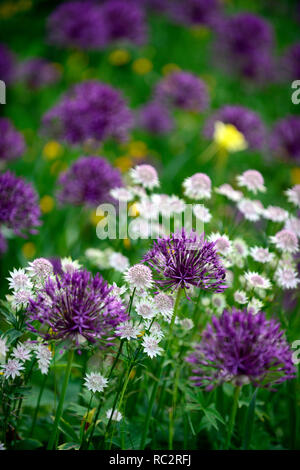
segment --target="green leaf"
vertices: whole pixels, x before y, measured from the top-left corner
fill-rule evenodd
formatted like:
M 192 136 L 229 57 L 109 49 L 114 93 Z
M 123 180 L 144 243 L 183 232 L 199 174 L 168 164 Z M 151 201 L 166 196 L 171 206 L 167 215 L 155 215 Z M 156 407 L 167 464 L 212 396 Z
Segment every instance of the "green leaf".
M 35 439 L 27 439 L 17 442 L 14 448 L 14 449 L 21 450 L 31 450 L 39 448 L 43 446 L 43 444 L 39 441 Z

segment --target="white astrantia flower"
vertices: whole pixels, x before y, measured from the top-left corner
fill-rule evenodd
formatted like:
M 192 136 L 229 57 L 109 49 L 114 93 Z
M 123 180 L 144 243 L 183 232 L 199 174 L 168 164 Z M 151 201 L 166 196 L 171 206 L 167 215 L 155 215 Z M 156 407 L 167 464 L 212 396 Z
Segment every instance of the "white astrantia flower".
M 6 355 L 8 350 L 6 342 L 6 339 L 0 337 L 0 360 L 6 358 Z
M 112 286 L 111 284 L 112 289 L 110 294 L 120 299 L 122 296 L 127 290 L 126 286 L 124 285 L 120 287 L 114 282 L 113 282 Z
M 158 217 L 159 211 L 159 205 L 156 203 L 151 199 L 145 197 L 136 203 L 136 208 L 139 213 L 143 218 L 150 219 L 154 219 Z
M 268 207 L 264 209 L 262 213 L 263 217 L 274 222 L 284 222 L 288 219 L 289 215 L 289 213 L 285 210 L 279 207 L 275 206 L 268 206 Z
M 149 298 L 142 298 L 136 303 L 135 308 L 135 309 L 138 315 L 145 319 L 152 319 L 157 313 L 157 312 L 153 299 Z
M 9 281 L 9 288 L 15 291 L 24 290 L 30 290 L 33 288 L 33 284 L 23 268 L 19 268 L 21 269 L 14 269 L 13 271 L 9 272 L 10 276 L 6 279 Z
M 295 205 L 295 206 L 300 208 L 300 184 L 298 184 L 289 189 L 285 191 L 285 195 L 287 196 L 289 202 L 290 202 Z
M 284 267 L 278 267 L 276 271 L 275 272 L 274 277 L 276 284 L 280 287 L 284 289 L 295 289 L 298 285 L 300 282 L 297 271 L 292 267 L 286 266 Z
M 172 317 L 174 309 L 174 299 L 169 295 L 162 292 L 160 292 L 154 296 L 154 302 L 156 309 L 157 313 L 161 314 L 165 319 L 169 319 Z
M 152 334 L 148 335 L 144 335 L 142 344 L 144 352 L 151 358 L 155 357 L 162 354 L 163 350 L 159 345 L 159 343 L 160 339 L 155 335 Z
M 252 314 L 256 314 L 261 311 L 264 305 L 260 300 L 254 297 L 253 297 L 248 304 L 247 308 L 248 312 L 251 312 Z
M 205 307 L 209 306 L 211 302 L 211 298 L 206 296 L 202 297 L 200 300 L 201 304 Z
M 112 419 L 110 420 L 118 422 L 121 421 L 123 417 L 121 413 L 117 410 L 115 409 L 113 412 L 113 408 L 111 408 L 107 410 L 106 415 L 107 419 Z
M 264 181 L 263 177 L 260 172 L 259 172 L 255 170 L 246 170 L 242 175 L 238 175 L 237 178 L 238 185 L 241 187 L 246 187 L 247 189 L 255 194 L 258 192 L 264 192 L 266 191 L 266 187 L 264 185 Z
M 102 374 L 98 373 L 91 372 L 91 373 L 86 374 L 85 378 L 85 382 L 84 384 L 86 388 L 90 391 L 94 393 L 99 392 L 101 392 L 107 387 L 108 381 Z
M 128 189 L 123 187 L 118 187 L 110 190 L 110 195 L 115 199 L 122 202 L 128 202 L 133 200 L 133 196 L 132 192 Z
M 253 272 L 249 271 L 244 274 L 244 277 L 249 288 L 267 289 L 271 289 L 271 285 L 270 280 L 256 272 Z
M 231 252 L 232 248 L 232 242 L 231 242 L 226 234 L 221 235 L 221 234 L 217 232 L 215 233 L 211 233 L 208 237 L 208 241 L 210 242 L 214 242 L 216 251 L 224 256 L 228 255 Z
M 12 353 L 12 357 L 22 362 L 24 362 L 30 359 L 31 357 L 31 349 L 21 343 L 20 343 L 13 349 Z
M 70 257 L 66 257 L 62 259 L 61 258 L 61 262 L 62 270 L 66 273 L 67 273 L 71 274 L 81 269 L 82 267 L 78 261 L 79 260 L 72 260 L 72 258 Z
M 0 450 L 6 450 L 6 449 L 5 445 L 1 442 L 0 443 Z
M 270 237 L 270 241 L 275 244 L 276 248 L 281 251 L 290 253 L 294 253 L 298 251 L 298 244 L 297 235 L 293 232 L 289 230 L 284 229 L 279 232 L 278 232 L 273 236 Z
M 173 195 L 169 197 L 169 203 L 170 211 L 171 215 L 176 214 L 181 214 L 185 209 L 186 205 L 184 201 L 175 195 Z
M 48 260 L 44 258 L 38 258 L 31 262 L 30 262 L 28 267 L 26 268 L 28 272 L 28 274 L 33 280 L 38 282 L 39 283 L 44 283 L 47 279 L 49 276 L 53 275 L 53 268 L 52 263 Z
M 121 253 L 115 252 L 110 255 L 109 260 L 110 266 L 114 269 L 119 272 L 125 272 L 129 267 L 129 262 L 128 258 Z
M 242 257 L 242 258 L 246 258 L 248 255 L 249 251 L 247 243 L 241 238 L 237 238 L 232 241 L 232 247 L 235 253 Z
M 193 211 L 196 218 L 197 218 L 204 223 L 209 223 L 212 217 L 211 213 L 210 212 L 205 206 L 198 204 L 197 204 L 193 206 Z
M 146 320 L 144 323 L 145 329 L 146 332 L 156 337 L 160 340 L 164 337 L 164 334 L 160 325 L 158 322 L 150 320 Z
M 135 184 L 140 184 L 145 188 L 152 189 L 159 186 L 159 181 L 156 169 L 152 166 L 147 164 L 136 165 L 133 169 L 130 170 L 130 175 L 132 179 Z
M 250 248 L 250 256 L 256 261 L 260 263 L 267 263 L 271 262 L 274 258 L 274 253 L 269 252 L 269 250 L 270 249 L 257 246 Z
M 226 272 L 225 279 L 226 285 L 229 287 L 231 287 L 233 283 L 234 277 L 234 275 L 232 271 L 231 270 L 227 270 Z
M 92 248 L 90 248 L 85 251 L 85 255 L 88 260 L 94 265 L 101 269 L 109 269 L 110 267 L 109 259 L 112 253 L 115 251 L 110 248 L 107 248 L 103 250 L 96 249 Z
M 194 323 L 192 319 L 188 318 L 185 318 L 179 321 L 180 324 L 185 331 L 189 331 L 190 330 L 194 327 Z
M 33 350 L 38 362 L 38 366 L 42 374 L 47 374 L 50 366 L 51 360 L 53 356 L 51 351 L 47 345 L 40 343 L 33 345 Z
M 291 217 L 287 219 L 285 223 L 284 229 L 294 232 L 299 238 L 300 236 L 300 219 L 296 217 Z
M 187 178 L 183 181 L 184 195 L 189 198 L 197 200 L 200 199 L 211 199 L 211 181 L 208 175 L 201 173 L 197 173 Z
M 132 288 L 141 289 L 146 289 L 151 288 L 153 284 L 152 273 L 150 269 L 146 266 L 142 264 L 136 264 L 128 269 L 125 273 L 124 276 L 125 279 Z
M 215 188 L 215 192 L 226 197 L 231 200 L 235 202 L 236 202 L 240 201 L 243 197 L 243 193 L 240 191 L 236 190 L 229 184 L 226 183 L 217 188 Z
M 213 307 L 218 311 L 216 312 L 222 312 L 226 306 L 226 300 L 224 295 L 220 293 L 217 293 L 212 295 L 212 303 Z
M 129 340 L 132 339 L 136 339 L 142 332 L 142 328 L 131 320 L 129 320 L 119 324 L 115 329 L 116 335 L 120 337 L 120 339 L 125 339 Z
M 5 378 L 10 378 L 15 379 L 15 377 L 20 376 L 22 370 L 23 372 L 24 368 L 23 364 L 19 361 L 15 359 L 8 359 L 7 363 L 3 365 L 2 364 L 2 368 L 3 374 Z
M 252 200 L 244 198 L 245 199 L 241 199 L 237 204 L 237 207 L 239 210 L 247 220 L 252 221 L 254 222 L 259 220 L 261 215 L 263 211 L 263 206 L 260 201 L 256 200 Z
M 12 296 L 11 302 L 12 306 L 16 311 L 20 308 L 24 308 L 28 306 L 29 300 L 29 299 L 33 297 L 33 293 L 29 290 L 25 289 L 27 290 L 19 290 L 14 292 Z
M 234 300 L 238 303 L 243 305 L 244 304 L 248 303 L 248 299 L 247 295 L 245 291 L 239 290 L 234 292 Z

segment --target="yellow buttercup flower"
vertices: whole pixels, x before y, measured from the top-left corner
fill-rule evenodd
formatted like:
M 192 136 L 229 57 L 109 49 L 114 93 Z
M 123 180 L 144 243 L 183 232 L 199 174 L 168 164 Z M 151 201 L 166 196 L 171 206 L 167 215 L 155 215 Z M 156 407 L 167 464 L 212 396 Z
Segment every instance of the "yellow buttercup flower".
M 124 155 L 126 156 L 119 157 L 115 160 L 114 165 L 114 166 L 118 168 L 123 172 L 127 172 L 133 165 L 133 161 L 131 157 Z
M 245 149 L 249 146 L 244 136 L 234 125 L 230 124 L 225 124 L 217 120 L 215 124 L 214 135 L 214 140 L 218 147 L 231 153 L 240 151 Z
M 131 217 L 136 217 L 140 215 L 139 211 L 138 210 L 137 205 L 138 204 L 134 203 L 132 204 L 131 204 L 129 208 L 128 213 Z
M 109 56 L 108 59 L 111 65 L 116 66 L 122 66 L 128 63 L 129 62 L 131 57 L 128 51 L 124 49 L 117 49 L 113 51 L 112 51 Z
M 135 73 L 139 75 L 144 75 L 148 73 L 152 70 L 153 66 L 152 62 L 149 59 L 145 58 L 139 58 L 134 61 L 132 65 L 132 68 Z
M 25 258 L 29 259 L 33 258 L 36 252 L 36 248 L 34 244 L 35 243 L 30 242 L 26 242 L 22 247 L 22 252 L 25 257 Z
M 298 167 L 296 167 L 291 169 L 291 183 L 294 185 L 300 184 L 300 168 Z
M 130 249 L 131 245 L 130 239 L 126 238 L 128 239 L 124 239 L 124 246 L 126 249 Z
M 140 141 L 134 141 L 129 144 L 129 154 L 134 158 L 142 158 L 146 156 L 148 151 L 148 147 L 147 146 L 144 142 Z
M 99 222 L 103 219 L 105 215 L 104 213 L 100 214 L 98 214 L 97 216 L 96 211 L 93 211 L 90 216 L 90 220 L 93 225 L 96 226 L 97 226 Z
M 43 151 L 43 155 L 46 160 L 52 160 L 57 158 L 62 155 L 63 149 L 60 143 L 56 141 L 49 141 L 44 147 Z
M 40 207 L 43 213 L 48 213 L 52 211 L 54 207 L 55 203 L 54 199 L 50 196 L 48 195 L 46 195 L 42 197 L 40 201 Z

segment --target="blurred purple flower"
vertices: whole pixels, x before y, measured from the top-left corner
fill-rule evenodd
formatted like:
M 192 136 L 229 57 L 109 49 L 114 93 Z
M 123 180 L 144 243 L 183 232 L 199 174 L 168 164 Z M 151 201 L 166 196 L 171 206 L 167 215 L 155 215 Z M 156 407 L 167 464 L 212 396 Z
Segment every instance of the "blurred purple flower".
M 173 120 L 169 111 L 167 107 L 155 101 L 153 101 L 148 103 L 143 107 L 139 109 L 138 125 L 146 130 L 150 133 L 155 134 L 165 134 L 171 131 L 173 127 Z
M 212 139 L 214 132 L 214 126 L 216 121 L 220 121 L 226 124 L 233 124 L 244 136 L 250 148 L 255 149 L 262 149 L 266 143 L 266 129 L 259 115 L 255 112 L 245 107 L 239 106 L 233 106 L 227 105 L 216 111 L 206 122 L 203 133 L 207 138 Z
M 113 138 L 122 141 L 127 139 L 128 132 L 133 123 L 133 119 L 132 114 L 124 100 L 119 92 L 110 86 L 96 81 L 86 81 L 77 85 L 66 94 L 62 96 L 61 100 L 43 116 L 43 133 L 48 134 L 55 138 L 63 139 L 72 144 L 82 144 L 89 141 L 98 143 L 108 138 Z
M 226 271 L 222 264 L 221 259 L 215 249 L 215 243 L 204 240 L 204 234 L 200 236 L 194 232 L 187 234 L 183 228 L 180 233 L 173 233 L 170 237 L 160 238 L 153 243 L 153 247 L 144 256 L 143 261 L 152 269 L 155 282 L 159 288 L 175 290 L 179 288 L 188 289 L 192 286 L 208 291 L 222 292 L 226 288 L 225 281 Z
M 102 203 L 114 201 L 108 192 L 112 189 L 123 185 L 119 170 L 112 167 L 108 161 L 101 157 L 95 156 L 81 157 L 73 163 L 69 169 L 61 175 L 58 182 L 61 187 L 58 193 L 58 199 L 62 204 L 85 205 L 92 207 L 96 207 Z
M 184 2 L 181 0 L 177 0 L 169 2 L 169 9 L 172 17 L 179 22 L 184 24 L 191 25 L 204 25 L 210 27 L 214 25 L 220 14 L 220 2 L 217 0 L 185 0 Z
M 0 161 L 6 161 L 13 160 L 20 157 L 25 151 L 26 147 L 24 139 L 22 134 L 17 131 L 9 119 L 5 118 L 0 118 Z
M 300 160 L 300 117 L 291 115 L 277 121 L 274 126 L 270 138 L 270 146 L 272 151 L 278 156 L 287 158 L 298 161 Z
M 37 194 L 30 183 L 25 182 L 22 178 L 16 177 L 12 172 L 8 171 L 0 175 L 0 199 L 1 203 L 0 210 L 0 226 L 2 224 L 11 229 L 19 236 L 24 236 L 23 232 L 36 233 L 35 227 L 39 226 L 41 223 L 39 219 L 40 215 L 40 211 Z
M 204 81 L 199 78 L 195 75 L 191 73 L 183 71 L 178 71 L 171 73 L 164 78 L 156 85 L 155 96 L 157 100 L 181 109 L 192 111 L 201 112 L 207 108 L 209 103 L 209 99 L 207 87 Z
M 60 77 L 60 73 L 58 68 L 53 64 L 42 58 L 34 58 L 23 61 L 19 66 L 18 69 L 18 80 L 24 81 L 28 87 L 35 90 L 43 87 L 57 82 Z
M 233 308 L 232 313 L 225 310 L 220 318 L 213 317 L 211 324 L 208 324 L 202 335 L 202 340 L 187 359 L 194 367 L 191 379 L 196 386 L 205 386 L 207 391 L 225 382 L 230 381 L 239 386 L 250 383 L 258 387 L 270 388 L 274 385 L 294 378 L 296 370 L 292 360 L 292 351 L 286 340 L 285 335 L 278 322 L 273 319 L 267 320 L 264 313 L 253 314 L 246 311 L 240 311 Z
M 114 337 L 114 328 L 120 323 L 128 319 L 124 306 L 111 294 L 112 289 L 97 272 L 94 278 L 86 269 L 70 273 L 63 273 L 61 277 L 57 276 L 53 279 L 49 278 L 46 282 L 44 289 L 40 290 L 36 299 L 30 299 L 27 313 L 30 321 L 38 321 L 43 326 L 47 327 L 43 332 L 43 328 L 37 330 L 31 323 L 27 324 L 31 330 L 39 333 L 46 339 L 64 340 L 69 339 L 74 340 L 76 344 L 80 344 L 82 337 L 93 343 L 100 339 L 106 341 Z M 51 328 L 51 332 L 47 333 L 47 328 Z
M 13 53 L 3 44 L 0 44 L 0 80 L 3 80 L 6 84 L 10 84 L 14 79 L 15 73 L 15 61 Z
M 297 42 L 288 48 L 283 55 L 280 60 L 279 65 L 279 72 L 280 76 L 284 79 L 293 80 L 300 79 L 300 42 Z
M 101 7 L 91 1 L 72 1 L 65 2 L 58 6 L 49 17 L 47 24 L 49 42 L 56 45 L 64 47 L 71 47 L 83 49 L 94 49 L 103 48 L 107 42 L 107 28 L 101 11 Z

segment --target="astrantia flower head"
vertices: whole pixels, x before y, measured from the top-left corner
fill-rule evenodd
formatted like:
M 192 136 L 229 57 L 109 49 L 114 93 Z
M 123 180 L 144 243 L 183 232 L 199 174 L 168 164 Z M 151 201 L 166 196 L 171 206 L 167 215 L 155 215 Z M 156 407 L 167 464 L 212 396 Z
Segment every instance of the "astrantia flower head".
M 51 262 L 47 259 L 45 258 L 38 258 L 31 262 L 30 261 L 27 268 L 28 274 L 32 280 L 33 280 L 39 284 L 44 284 L 47 279 L 53 274 L 53 266 Z
M 221 292 L 226 288 L 224 280 L 225 278 L 225 270 L 215 248 L 215 243 L 204 240 L 204 235 L 199 236 L 195 233 L 187 234 L 183 228 L 181 232 L 173 234 L 169 237 L 157 239 L 153 244 L 152 249 L 144 256 L 143 261 L 151 267 L 154 275 L 157 286 L 163 289 L 170 289 L 174 290 L 179 288 L 188 289 L 192 286 L 198 287 L 205 290 L 212 290 L 217 292 Z
M 205 206 L 198 204 L 193 206 L 193 210 L 194 214 L 196 217 L 197 218 L 204 223 L 209 223 L 212 217 L 212 216 L 210 212 Z
M 193 365 L 193 375 L 191 379 L 196 386 L 205 386 L 208 391 L 225 382 L 232 382 L 237 385 L 250 383 L 258 387 L 269 387 L 295 377 L 295 368 L 292 361 L 292 352 L 284 336 L 284 331 L 280 329 L 280 324 L 272 319 L 268 321 L 263 313 L 254 314 L 249 312 L 233 309 L 231 314 L 225 310 L 220 318 L 213 317 L 212 323 L 208 325 L 202 335 L 201 343 L 196 346 L 194 352 L 186 359 Z
M 114 410 L 113 412 L 113 408 L 111 408 L 107 410 L 106 415 L 107 419 L 111 419 L 113 421 L 120 422 L 123 417 L 121 413 L 117 410 Z
M 268 249 L 269 248 L 265 248 L 256 246 L 250 249 L 250 256 L 256 261 L 262 263 L 267 263 L 271 262 L 274 258 L 274 253 L 270 253 Z
M 300 157 L 300 116 L 291 115 L 284 118 L 275 123 L 270 139 L 270 146 L 272 151 L 279 157 L 284 157 L 293 160 L 299 161 Z
M 23 232 L 36 233 L 35 227 L 40 226 L 40 211 L 37 194 L 31 185 L 23 180 L 22 178 L 16 177 L 12 172 L 8 171 L 0 175 L 0 198 L 1 202 L 0 213 L 0 225 L 3 224 L 14 231 L 19 236 L 23 234 Z
M 132 320 L 128 320 L 119 324 L 116 329 L 116 335 L 120 337 L 121 339 L 125 339 L 129 340 L 131 339 L 135 339 L 141 334 L 142 330 L 142 328 Z
M 120 93 L 109 85 L 96 81 L 91 80 L 77 84 L 69 92 L 64 95 L 58 103 L 43 116 L 43 132 L 55 138 L 64 140 L 73 145 L 83 144 L 87 142 L 97 144 L 108 138 L 113 138 L 122 141 L 127 139 L 128 132 L 133 123 L 133 118 L 131 113 Z
M 239 290 L 234 292 L 234 299 L 237 303 L 242 304 L 247 304 L 248 302 L 248 298 L 246 292 L 244 291 Z
M 17 131 L 9 119 L 5 118 L 0 118 L 0 161 L 7 161 L 14 160 L 22 156 L 26 149 L 25 142 L 22 134 Z
M 264 306 L 262 302 L 258 299 L 254 297 L 249 301 L 248 302 L 248 307 L 247 305 L 248 311 L 249 312 L 250 312 L 254 315 L 255 315 L 262 310 L 263 306 Z
M 249 288 L 269 289 L 271 288 L 271 284 L 269 280 L 263 276 L 256 272 L 247 271 L 244 275 L 246 281 Z
M 275 272 L 274 279 L 275 277 L 276 284 L 280 287 L 284 289 L 295 289 L 298 285 L 300 282 L 297 271 L 292 267 L 286 266 L 279 266 Z
M 100 203 L 112 202 L 112 198 L 110 194 L 110 190 L 123 184 L 119 170 L 113 168 L 108 161 L 101 157 L 91 156 L 89 157 L 81 157 L 73 163 L 69 169 L 60 176 L 59 181 L 60 188 L 57 195 L 60 202 L 63 204 L 86 205 L 92 207 L 97 207 Z
M 92 373 L 86 374 L 84 381 L 85 379 L 85 384 L 84 384 L 88 390 L 93 392 L 94 393 L 103 391 L 106 386 L 107 388 L 108 381 L 104 376 L 99 373 L 95 373 L 91 372 Z
M 263 206 L 261 202 L 257 200 L 252 200 L 244 198 L 237 203 L 237 207 L 239 210 L 247 220 L 254 222 L 258 221 L 263 212 Z
M 6 355 L 8 350 L 6 342 L 6 339 L 0 337 L 0 360 L 3 359 L 5 359 Z
M 70 273 L 74 273 L 73 272 L 78 270 L 82 267 L 78 261 L 79 260 L 72 260 L 72 258 L 70 257 L 66 257 L 61 259 L 61 267 L 62 271 Z
M 217 193 L 225 196 L 229 199 L 236 202 L 240 201 L 243 197 L 243 193 L 240 191 L 234 189 L 231 185 L 227 184 L 224 184 L 217 188 L 215 188 L 215 192 L 217 192 Z
M 52 357 L 52 353 L 50 349 L 47 345 L 40 343 L 39 343 L 34 346 L 34 353 L 37 359 L 38 365 L 39 368 L 42 374 L 47 374 L 48 372 Z
M 214 243 L 215 250 L 220 254 L 224 256 L 228 255 L 232 249 L 232 242 L 231 242 L 226 234 L 214 233 L 213 233 L 209 235 L 208 239 L 209 241 Z
M 265 218 L 272 221 L 277 222 L 282 222 L 286 221 L 289 215 L 289 213 L 285 210 L 279 207 L 275 206 L 268 206 L 262 213 Z
M 152 319 L 157 313 L 156 306 L 152 298 L 145 298 L 147 299 L 142 298 L 136 303 L 135 308 L 136 311 L 138 315 L 145 319 Z
M 6 449 L 5 445 L 1 442 L 0 443 L 0 450 L 6 450 Z
M 109 262 L 111 267 L 120 272 L 125 272 L 129 267 L 129 262 L 128 258 L 121 253 L 115 252 L 109 256 Z
M 159 345 L 159 343 L 160 339 L 155 335 L 151 334 L 147 335 L 144 335 L 142 344 L 144 352 L 151 358 L 155 357 L 162 354 L 163 350 Z
M 21 289 L 19 290 L 14 292 L 11 299 L 11 304 L 13 308 L 13 309 L 18 310 L 27 307 L 29 303 L 30 298 L 32 298 L 33 294 L 30 290 L 26 289 Z
M 159 186 L 159 182 L 157 173 L 156 169 L 152 166 L 147 164 L 141 164 L 143 165 L 138 165 L 130 171 L 130 175 L 132 179 L 135 184 L 140 184 L 144 187 L 150 189 L 152 189 Z
M 153 282 L 151 270 L 146 266 L 142 264 L 136 264 L 128 269 L 128 270 L 125 274 L 125 279 L 129 284 L 132 288 L 141 289 L 148 289 L 152 287 Z
M 127 189 L 128 188 L 121 187 L 117 187 L 115 188 L 110 190 L 110 195 L 116 200 L 124 202 L 128 202 L 132 200 L 134 196 L 133 196 L 132 192 Z
M 238 152 L 246 149 L 248 146 L 247 142 L 243 134 L 232 124 L 225 124 L 217 120 L 214 125 L 214 130 L 213 137 L 214 141 L 219 148 L 226 151 L 230 153 Z
M 33 284 L 30 279 L 28 275 L 25 273 L 25 269 L 19 268 L 21 269 L 15 269 L 11 272 L 9 273 L 10 277 L 6 279 L 9 281 L 9 288 L 15 291 L 26 289 L 31 290 L 33 286 Z
M 152 134 L 161 135 L 169 133 L 173 127 L 173 121 L 170 113 L 167 107 L 161 104 L 156 101 L 152 101 L 147 104 L 139 110 L 138 122 L 138 126 L 143 128 L 147 131 Z
M 270 238 L 271 242 L 275 245 L 277 249 L 281 251 L 290 253 L 294 253 L 298 251 L 298 244 L 297 235 L 292 231 L 285 229 L 283 229 L 275 234 L 275 236 L 271 236 Z
M 28 316 L 31 321 L 38 321 L 41 325 L 39 332 L 45 339 L 70 339 L 79 344 L 78 338 L 82 337 L 94 343 L 98 339 L 104 340 L 113 335 L 113 330 L 118 324 L 127 319 L 125 309 L 121 302 L 111 295 L 111 288 L 98 273 L 94 277 L 85 269 L 71 273 L 63 273 L 60 278 L 50 279 L 46 282 L 44 289 L 39 290 L 36 300 L 31 299 L 28 309 Z M 47 328 L 43 331 L 43 326 L 48 327 L 52 330 L 47 334 Z M 29 328 L 36 332 L 35 327 L 30 323 Z
M 247 170 L 241 175 L 237 176 L 238 185 L 242 187 L 246 187 L 247 189 L 255 194 L 258 192 L 264 192 L 266 191 L 266 187 L 264 185 L 264 181 L 263 177 L 260 172 L 259 172 L 255 170 Z
M 21 375 L 21 373 L 24 369 L 24 365 L 19 361 L 15 359 L 9 359 L 6 364 L 2 365 L 2 369 L 4 377 L 6 378 L 10 378 L 14 379 L 19 376 Z
M 165 292 L 160 292 L 154 296 L 154 301 L 155 307 L 158 313 L 160 313 L 164 318 L 168 319 L 172 317 L 174 308 L 174 302 L 173 298 L 169 295 L 164 293 Z
M 224 125 L 229 124 L 233 125 L 237 131 L 242 134 L 244 140 L 236 135 L 235 141 L 240 144 L 238 150 L 241 150 L 247 146 L 251 149 L 261 149 L 264 144 L 266 136 L 266 131 L 263 123 L 259 115 L 250 109 L 240 106 L 232 106 L 228 105 L 221 108 L 209 118 L 204 128 L 204 134 L 207 138 L 212 139 L 216 130 L 215 123 L 218 122 Z M 230 145 L 230 132 L 228 137 L 226 136 Z
M 298 184 L 287 190 L 286 191 L 285 193 L 288 199 L 288 201 L 295 205 L 295 206 L 300 208 L 300 184 Z
M 206 85 L 202 80 L 195 75 L 191 73 L 183 71 L 176 71 L 169 74 L 159 82 L 156 88 L 155 95 L 157 100 L 181 109 L 198 112 L 204 111 L 208 106 L 209 102 L 209 98 Z
M 12 354 L 13 358 L 19 360 L 20 362 L 24 362 L 30 359 L 31 357 L 31 350 L 27 347 L 21 343 L 20 343 L 13 349 Z
M 294 232 L 299 238 L 300 236 L 300 219 L 296 217 L 290 217 L 290 218 L 286 220 L 284 228 L 287 230 Z
M 211 180 L 206 174 L 202 173 L 197 173 L 192 176 L 185 179 L 183 183 L 184 192 L 185 196 L 186 196 L 192 199 L 210 199 L 211 195 Z

